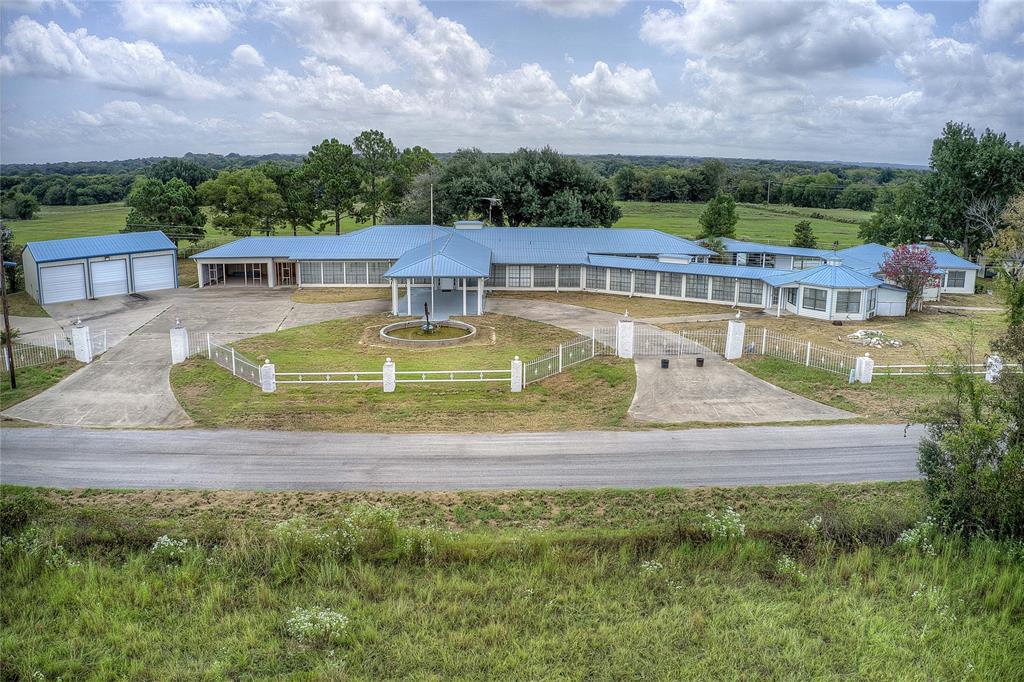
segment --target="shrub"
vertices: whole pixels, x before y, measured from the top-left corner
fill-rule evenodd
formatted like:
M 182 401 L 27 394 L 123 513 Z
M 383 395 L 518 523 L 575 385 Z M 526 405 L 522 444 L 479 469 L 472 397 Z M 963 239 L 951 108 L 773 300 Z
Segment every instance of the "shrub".
M 348 622 L 347 616 L 330 608 L 295 608 L 286 623 L 286 630 L 291 637 L 303 643 L 317 645 L 338 643 L 342 638 L 347 630 Z
M 6 486 L 0 490 L 0 536 L 11 536 L 17 534 L 32 520 L 43 512 L 46 508 L 48 503 L 38 494 L 31 490 L 6 488 Z
M 177 561 L 183 558 L 189 544 L 187 539 L 174 539 L 167 535 L 161 535 L 154 543 L 150 551 L 151 555 L 158 559 L 169 561 Z

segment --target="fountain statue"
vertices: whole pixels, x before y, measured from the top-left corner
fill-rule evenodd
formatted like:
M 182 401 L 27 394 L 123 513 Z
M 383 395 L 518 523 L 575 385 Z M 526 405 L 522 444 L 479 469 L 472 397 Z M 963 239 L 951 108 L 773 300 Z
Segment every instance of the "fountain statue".
M 424 301 L 424 317 L 425 321 L 423 325 L 421 325 L 421 330 L 426 333 L 431 333 L 435 331 L 438 326 L 430 321 L 430 312 L 428 303 Z

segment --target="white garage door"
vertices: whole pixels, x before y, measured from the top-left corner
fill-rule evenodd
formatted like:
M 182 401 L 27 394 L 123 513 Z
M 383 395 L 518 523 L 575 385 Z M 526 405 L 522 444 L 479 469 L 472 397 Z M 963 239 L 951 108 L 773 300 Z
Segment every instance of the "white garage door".
M 59 266 L 41 267 L 40 272 L 40 287 L 42 302 L 47 303 L 52 303 L 84 299 L 87 298 L 84 263 Z
M 93 293 L 94 298 L 128 293 L 127 261 L 123 259 L 94 262 L 90 264 Z
M 158 256 L 135 257 L 132 262 L 134 282 L 134 291 L 140 292 L 171 288 L 174 288 L 174 271 L 176 264 L 173 255 L 162 255 Z

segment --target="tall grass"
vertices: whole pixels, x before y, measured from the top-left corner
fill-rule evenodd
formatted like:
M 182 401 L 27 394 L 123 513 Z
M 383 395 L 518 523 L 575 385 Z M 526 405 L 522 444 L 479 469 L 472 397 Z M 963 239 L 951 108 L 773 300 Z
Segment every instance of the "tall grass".
M 458 530 L 405 523 L 392 507 L 355 504 L 323 519 L 298 515 L 282 522 L 154 518 L 143 508 L 130 515 L 86 506 L 66 507 L 26 491 L 4 496 L 0 665 L 3 679 L 57 678 L 224 679 L 279 677 L 380 679 L 411 677 L 420 679 L 827 678 L 1014 679 L 1024 662 L 1024 552 L 1018 544 L 941 537 L 925 526 L 929 547 L 897 540 L 917 520 L 898 514 L 850 513 L 840 501 L 810 505 L 784 523 L 745 523 L 744 532 L 721 535 L 704 513 L 682 511 L 672 522 L 620 528 Z

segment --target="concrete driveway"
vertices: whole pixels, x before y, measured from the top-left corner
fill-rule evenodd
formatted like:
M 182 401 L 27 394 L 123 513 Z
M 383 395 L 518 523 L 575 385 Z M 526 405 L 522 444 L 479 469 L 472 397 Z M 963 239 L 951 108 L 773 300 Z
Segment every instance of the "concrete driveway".
M 169 384 L 170 357 L 169 330 L 178 318 L 190 330 L 230 334 L 237 338 L 343 317 L 386 311 L 389 302 L 380 299 L 333 304 L 298 304 L 291 301 L 289 290 L 209 288 L 168 290 L 147 295 L 148 301 L 125 296 L 47 306 L 47 310 L 57 323 L 67 327 L 80 318 L 95 334 L 107 330 L 110 349 L 92 363 L 46 391 L 6 410 L 4 416 L 44 424 L 109 428 L 172 428 L 190 425 L 191 420 L 177 402 Z
M 637 388 L 628 413 L 636 420 L 663 423 L 712 422 L 723 423 L 761 423 L 842 419 L 855 418 L 853 414 L 821 404 L 789 392 L 753 376 L 712 352 L 700 356 L 705 358 L 704 367 L 697 368 L 694 356 L 671 357 L 669 369 L 660 369 L 661 358 L 636 358 Z

